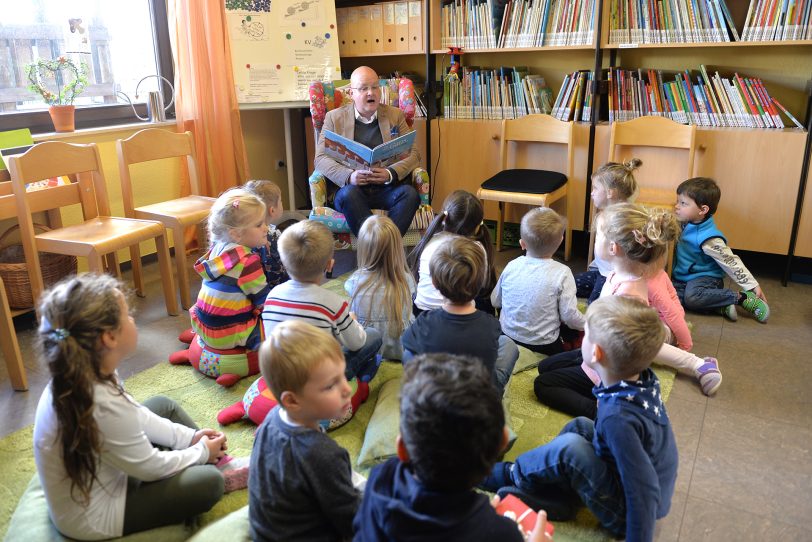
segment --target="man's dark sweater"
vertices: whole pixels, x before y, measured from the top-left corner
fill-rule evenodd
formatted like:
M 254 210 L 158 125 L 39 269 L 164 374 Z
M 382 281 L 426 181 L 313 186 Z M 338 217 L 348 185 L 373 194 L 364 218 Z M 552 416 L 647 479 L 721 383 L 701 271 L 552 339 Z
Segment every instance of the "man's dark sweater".
M 252 540 L 285 541 L 334 541 L 352 538 L 352 521 L 360 501 L 360 495 L 351 483 L 351 467 L 348 453 L 322 432 L 305 427 L 289 425 L 280 418 L 280 407 L 276 406 L 268 415 L 256 433 L 251 459 L 249 483 L 249 517 Z

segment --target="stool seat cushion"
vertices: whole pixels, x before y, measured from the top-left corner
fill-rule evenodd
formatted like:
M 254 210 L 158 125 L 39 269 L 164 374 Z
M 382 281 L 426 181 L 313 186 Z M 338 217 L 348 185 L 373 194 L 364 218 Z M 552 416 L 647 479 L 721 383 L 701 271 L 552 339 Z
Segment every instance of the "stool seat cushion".
M 567 183 L 567 176 L 559 172 L 534 169 L 507 169 L 498 173 L 482 183 L 481 188 L 487 190 L 537 194 L 547 194 L 553 192 Z

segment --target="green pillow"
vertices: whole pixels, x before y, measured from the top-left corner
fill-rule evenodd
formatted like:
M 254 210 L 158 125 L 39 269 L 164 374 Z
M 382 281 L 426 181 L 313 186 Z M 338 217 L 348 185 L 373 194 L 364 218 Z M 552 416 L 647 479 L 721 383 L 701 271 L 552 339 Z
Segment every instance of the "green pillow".
M 536 368 L 539 365 L 540 361 L 546 358 L 546 355 L 534 352 L 522 346 L 518 346 L 519 353 L 519 357 L 514 365 L 513 374 L 516 374 L 528 370 Z
M 5 540 L 50 541 L 65 541 L 72 540 L 59 533 L 51 521 L 48 512 L 44 491 L 36 473 L 28 485 L 20 500 L 10 521 Z M 152 542 L 156 540 L 172 542 L 187 540 L 192 532 L 182 524 L 177 524 L 137 533 L 118 539 L 130 542 Z
M 200 530 L 191 538 L 189 542 L 222 542 L 226 541 L 243 542 L 251 542 L 249 523 L 249 506 L 246 505 Z
M 367 469 L 392 457 L 396 456 L 396 438 L 399 433 L 399 393 L 401 385 L 401 378 L 396 378 L 388 381 L 382 385 L 376 404 L 365 433 L 364 440 L 357 462 L 358 468 Z

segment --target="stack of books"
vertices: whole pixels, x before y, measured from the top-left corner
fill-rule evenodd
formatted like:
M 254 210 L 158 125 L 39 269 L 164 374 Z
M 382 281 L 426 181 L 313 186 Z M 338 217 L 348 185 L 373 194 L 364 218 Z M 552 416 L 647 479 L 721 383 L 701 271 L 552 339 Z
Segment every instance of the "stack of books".
M 586 70 L 580 70 L 566 75 L 557 98 L 552 108 L 551 115 L 556 118 L 563 121 L 590 121 L 592 113 L 592 82 L 594 78 L 594 72 Z
M 779 114 L 780 110 L 799 127 L 804 128 L 778 101 L 771 97 L 761 79 L 744 77 L 737 73 L 731 78 L 722 78 L 717 70 L 711 78 L 703 64 L 694 82 L 689 71 L 664 76 L 662 70 L 626 70 L 615 68 L 609 69 L 609 121 L 624 121 L 643 116 L 663 116 L 684 124 L 693 124 L 701 126 L 765 128 L 784 128 L 784 124 Z
M 739 37 L 731 15 L 724 0 L 611 0 L 610 7 L 609 44 L 668 43 L 683 42 L 721 42 L 738 41 Z M 768 2 L 785 2 L 788 0 L 764 0 Z
M 595 17 L 595 0 L 444 0 L 441 9 L 441 47 L 460 47 L 466 49 L 510 48 L 556 46 L 591 45 L 593 41 Z
M 444 82 L 443 105 L 444 117 L 460 119 L 509 119 L 518 118 L 529 114 L 550 113 L 552 93 L 541 76 L 529 74 L 526 67 L 481 68 L 474 66 L 463 67 L 459 75 L 447 75 Z
M 742 41 L 812 40 L 812 0 L 751 0 L 745 21 L 744 29 L 742 35 Z

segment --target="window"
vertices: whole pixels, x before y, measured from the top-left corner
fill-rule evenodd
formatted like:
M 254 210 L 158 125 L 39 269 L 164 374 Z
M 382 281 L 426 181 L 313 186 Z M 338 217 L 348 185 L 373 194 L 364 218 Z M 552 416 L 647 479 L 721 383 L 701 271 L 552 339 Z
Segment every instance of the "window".
M 35 133 L 52 131 L 47 105 L 38 94 L 28 90 L 25 66 L 32 61 L 65 57 L 85 65 L 88 84 L 84 91 L 75 99 L 77 128 L 127 123 L 137 121 L 127 97 L 135 104 L 139 116 L 146 117 L 146 101 L 149 91 L 156 90 L 162 83 L 164 96 L 169 100 L 171 89 L 157 77 L 144 77 L 160 75 L 172 81 L 173 73 L 165 4 L 164 0 L 137 0 L 125 2 L 101 2 L 97 0 L 22 0 L 12 9 L 4 10 L 0 33 L 0 130 L 28 127 Z M 53 88 L 63 81 L 52 81 Z

